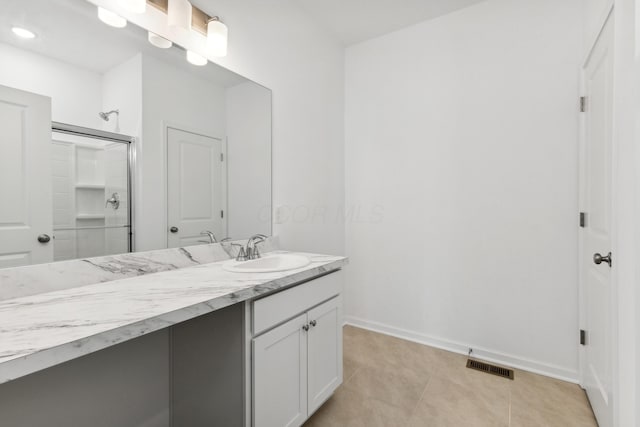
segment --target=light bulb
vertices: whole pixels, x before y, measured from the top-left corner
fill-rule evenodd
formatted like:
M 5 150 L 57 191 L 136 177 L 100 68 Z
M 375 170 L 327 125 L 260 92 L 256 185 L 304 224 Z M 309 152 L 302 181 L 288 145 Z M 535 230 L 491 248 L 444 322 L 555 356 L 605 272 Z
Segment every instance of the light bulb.
M 137 13 L 140 14 L 145 13 L 146 9 L 146 0 L 120 0 L 120 4 L 127 10 L 133 13 Z
M 127 20 L 116 14 L 108 10 L 98 6 L 98 16 L 101 21 L 106 24 L 113 27 L 120 28 L 124 28 L 127 24 Z
M 16 36 L 26 39 L 32 39 L 36 37 L 35 33 L 32 32 L 26 29 L 19 27 L 14 27 L 13 26 L 12 31 Z
M 186 55 L 187 59 L 188 62 L 194 65 L 199 66 L 203 66 L 207 65 L 208 62 L 207 58 L 204 57 L 191 51 L 187 51 Z
M 219 57 L 223 57 L 227 55 L 228 35 L 228 27 L 216 17 L 214 17 L 208 22 L 207 29 L 207 43 L 209 51 L 212 55 Z
M 148 41 L 153 45 L 159 48 L 166 49 L 170 48 L 172 46 L 172 42 L 152 32 L 148 32 Z
M 180 28 L 184 30 L 190 30 L 192 19 L 192 4 L 187 0 L 169 0 L 167 13 L 168 19 L 168 26 L 176 28 Z

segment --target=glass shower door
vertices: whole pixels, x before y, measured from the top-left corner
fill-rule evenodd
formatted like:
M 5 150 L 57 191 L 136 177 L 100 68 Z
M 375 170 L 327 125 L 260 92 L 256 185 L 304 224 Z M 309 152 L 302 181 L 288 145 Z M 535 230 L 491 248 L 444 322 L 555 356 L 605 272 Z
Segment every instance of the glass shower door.
M 54 261 L 100 256 L 130 252 L 132 248 L 131 237 L 129 144 L 122 142 L 56 132 L 52 136 L 52 149 L 54 244 Z

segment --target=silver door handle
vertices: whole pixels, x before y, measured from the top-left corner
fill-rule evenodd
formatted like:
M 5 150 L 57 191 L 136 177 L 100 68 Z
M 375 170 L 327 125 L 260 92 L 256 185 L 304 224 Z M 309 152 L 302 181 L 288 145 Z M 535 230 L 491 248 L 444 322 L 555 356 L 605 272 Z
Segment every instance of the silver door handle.
M 611 268 L 612 264 L 612 255 L 610 251 L 607 256 L 603 256 L 599 253 L 594 254 L 593 259 L 594 263 L 598 265 L 599 265 L 604 262 L 608 264 Z
M 38 242 L 45 244 L 49 242 L 50 242 L 51 239 L 49 235 L 45 234 L 42 234 L 37 237 Z

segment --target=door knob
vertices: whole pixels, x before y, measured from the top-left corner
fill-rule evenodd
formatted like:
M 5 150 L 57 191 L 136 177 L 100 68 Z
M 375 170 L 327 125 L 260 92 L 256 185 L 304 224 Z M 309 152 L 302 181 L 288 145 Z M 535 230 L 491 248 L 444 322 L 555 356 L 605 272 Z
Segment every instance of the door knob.
M 604 262 L 608 264 L 611 268 L 612 264 L 612 260 L 611 253 L 610 251 L 607 256 L 603 256 L 599 253 L 594 254 L 593 259 L 594 263 L 598 265 L 599 265 Z
M 178 227 L 173 226 L 173 227 L 170 228 L 170 232 L 173 233 L 177 233 L 179 231 Z
M 309 321 L 311 322 L 309 323 L 311 327 L 315 327 L 317 324 L 316 320 L 311 320 L 313 321 Z
M 50 242 L 51 239 L 49 235 L 45 234 L 42 234 L 37 237 L 38 242 L 45 244 L 49 242 Z

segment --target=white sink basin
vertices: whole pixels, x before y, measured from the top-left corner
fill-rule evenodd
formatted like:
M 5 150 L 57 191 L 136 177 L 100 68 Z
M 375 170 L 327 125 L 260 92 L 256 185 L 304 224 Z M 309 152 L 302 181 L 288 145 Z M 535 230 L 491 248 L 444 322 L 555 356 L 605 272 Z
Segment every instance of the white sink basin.
M 223 269 L 230 272 L 247 273 L 259 273 L 276 272 L 292 270 L 304 267 L 312 262 L 306 257 L 301 255 L 285 254 L 274 254 L 272 255 L 266 255 L 258 259 L 246 261 L 229 261 L 223 265 Z

